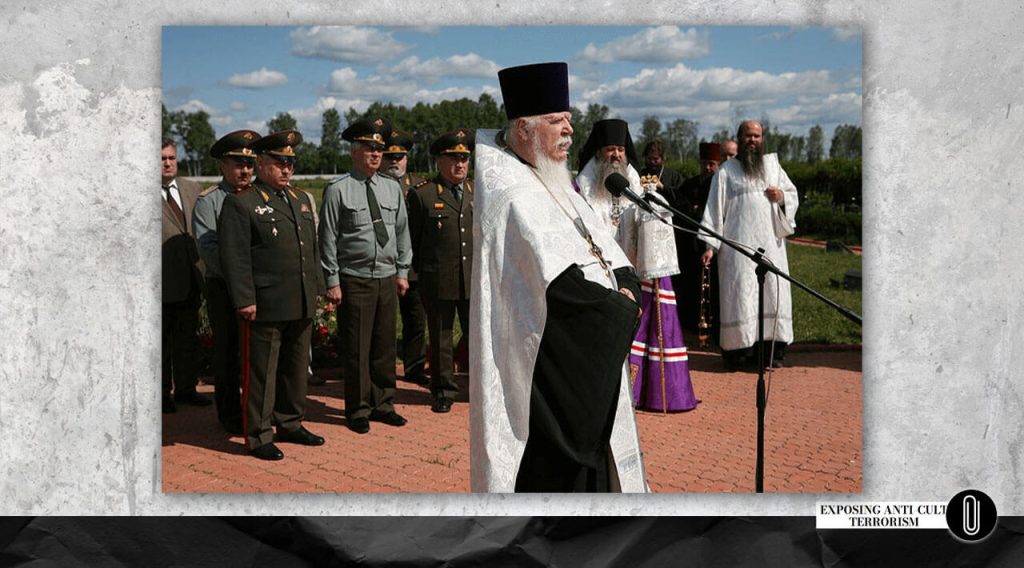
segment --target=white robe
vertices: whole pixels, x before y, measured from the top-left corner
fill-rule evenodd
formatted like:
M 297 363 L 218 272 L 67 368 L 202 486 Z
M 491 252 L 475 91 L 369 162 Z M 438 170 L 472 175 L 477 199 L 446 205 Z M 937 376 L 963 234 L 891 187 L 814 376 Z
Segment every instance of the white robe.
M 594 158 L 588 161 L 576 178 L 576 184 L 582 197 L 591 205 L 605 230 L 611 233 L 637 271 L 639 278 L 643 280 L 651 280 L 680 273 L 676 249 L 673 228 L 649 213 L 645 212 L 626 197 L 618 197 L 621 210 L 618 227 L 612 223 L 612 213 L 615 198 L 602 187 L 598 179 L 600 168 L 598 160 Z M 647 190 L 641 186 L 639 174 L 632 166 L 627 164 L 627 179 L 631 190 L 641 196 Z M 652 208 L 671 223 L 671 214 L 656 204 L 652 204 Z
M 746 177 L 739 160 L 730 160 L 723 163 L 713 179 L 702 223 L 725 237 L 756 248 L 764 248 L 766 256 L 784 273 L 789 274 L 785 238 L 777 238 L 771 216 L 778 211 L 778 206 L 771 204 L 764 192 L 770 184 L 784 191 L 785 215 L 794 228 L 798 201 L 797 190 L 780 165 L 776 154 L 768 154 L 764 156 L 765 179 Z M 753 346 L 757 340 L 758 299 L 755 263 L 713 237 L 701 236 L 703 240 L 717 250 L 720 288 L 720 344 L 723 350 L 734 350 Z M 791 294 L 789 282 L 769 273 L 765 280 L 764 339 L 791 343 L 793 339 Z
M 475 492 L 512 492 L 529 435 L 529 415 L 533 373 L 547 316 L 546 291 L 549 284 L 572 264 L 579 264 L 587 280 L 615 289 L 584 240 L 529 167 L 495 144 L 495 130 L 476 131 L 476 186 L 474 200 L 474 261 L 470 308 L 470 394 L 471 490 Z M 647 488 L 635 419 L 631 405 L 627 366 L 623 360 L 620 391 L 610 444 L 622 492 L 646 492 Z M 630 265 L 608 233 L 598 229 L 598 222 L 591 208 L 568 186 L 560 197 L 572 216 L 576 212 L 567 204 L 571 200 L 613 269 Z

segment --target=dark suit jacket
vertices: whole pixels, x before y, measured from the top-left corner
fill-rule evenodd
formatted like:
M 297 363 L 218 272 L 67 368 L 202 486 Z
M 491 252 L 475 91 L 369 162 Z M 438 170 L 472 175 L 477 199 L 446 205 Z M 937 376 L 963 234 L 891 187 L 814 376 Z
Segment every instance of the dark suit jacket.
M 439 176 L 429 183 L 410 192 L 408 200 L 410 234 L 413 248 L 413 266 L 418 274 L 422 292 L 438 300 L 458 300 L 467 299 L 471 278 L 473 239 L 473 188 L 471 180 L 465 181 L 461 206 Z
M 203 269 L 192 227 L 192 211 L 201 188 L 199 184 L 185 178 L 175 177 L 182 203 L 182 210 L 185 220 L 183 225 L 176 216 L 167 201 L 161 197 L 162 203 L 162 302 L 167 303 L 185 301 L 189 296 L 193 286 L 201 286 Z
M 315 317 L 316 297 L 325 293 L 319 254 L 313 201 L 308 193 L 291 187 L 287 188 L 288 201 L 279 198 L 269 186 L 257 181 L 249 189 L 226 196 L 218 223 L 221 265 L 235 308 L 256 304 L 256 321 L 289 321 Z

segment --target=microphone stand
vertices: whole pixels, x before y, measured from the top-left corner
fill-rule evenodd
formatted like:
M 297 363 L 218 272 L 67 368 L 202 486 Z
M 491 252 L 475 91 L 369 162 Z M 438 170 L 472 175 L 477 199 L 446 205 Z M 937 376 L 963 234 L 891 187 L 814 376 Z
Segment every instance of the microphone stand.
M 695 228 L 698 236 L 703 232 L 728 245 L 736 251 L 754 261 L 758 287 L 758 377 L 756 387 L 757 429 L 755 477 L 755 489 L 757 493 L 763 493 L 764 458 L 764 418 L 767 401 L 764 374 L 764 286 L 766 274 L 770 272 L 790 282 L 836 310 L 845 317 L 858 325 L 862 325 L 862 317 L 842 306 L 785 273 L 764 257 L 765 249 L 759 248 L 753 253 L 746 247 L 719 234 L 671 206 L 663 199 L 652 192 L 647 192 L 642 199 L 654 202 Z M 672 224 L 655 214 L 664 223 Z

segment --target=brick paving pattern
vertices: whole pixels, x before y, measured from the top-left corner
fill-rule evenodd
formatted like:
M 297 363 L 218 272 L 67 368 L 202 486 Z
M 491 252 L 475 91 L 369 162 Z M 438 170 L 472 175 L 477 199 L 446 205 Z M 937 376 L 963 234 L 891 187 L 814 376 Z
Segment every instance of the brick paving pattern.
M 396 408 L 410 423 L 400 429 L 371 421 L 371 433 L 361 436 L 346 429 L 343 408 L 343 386 L 334 370 L 318 372 L 329 380 L 324 386 L 310 387 L 306 427 L 327 439 L 321 448 L 279 444 L 286 457 L 280 462 L 264 462 L 248 456 L 240 437 L 232 437 L 220 428 L 213 409 L 179 406 L 179 412 L 163 416 L 162 488 L 166 492 L 468 492 L 469 473 L 467 376 L 460 376 L 462 394 L 449 414 L 431 413 L 428 389 L 399 381 Z M 862 487 L 861 358 L 860 350 L 817 350 L 810 346 L 793 345 L 787 355 L 786 368 L 773 372 L 765 418 L 765 492 L 860 492 Z M 671 414 L 640 411 L 637 416 L 650 487 L 653 492 L 753 492 L 756 424 L 755 393 L 756 373 L 725 372 L 718 354 L 690 350 L 690 365 L 694 390 L 702 402 L 693 412 Z M 212 386 L 199 386 L 200 392 L 212 393 Z

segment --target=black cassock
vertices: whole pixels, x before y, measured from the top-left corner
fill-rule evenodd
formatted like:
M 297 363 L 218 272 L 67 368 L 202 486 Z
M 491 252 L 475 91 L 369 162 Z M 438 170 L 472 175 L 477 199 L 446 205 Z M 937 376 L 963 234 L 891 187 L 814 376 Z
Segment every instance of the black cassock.
M 515 484 L 515 492 L 605 492 L 619 490 L 609 445 L 622 378 L 623 366 L 629 351 L 638 322 L 638 304 L 619 292 L 585 279 L 580 268 L 574 264 L 553 280 L 546 290 L 547 318 L 533 374 L 530 406 L 529 435 Z M 639 282 L 632 268 L 619 268 L 614 271 L 619 287 L 630 289 L 636 299 L 640 297 Z

